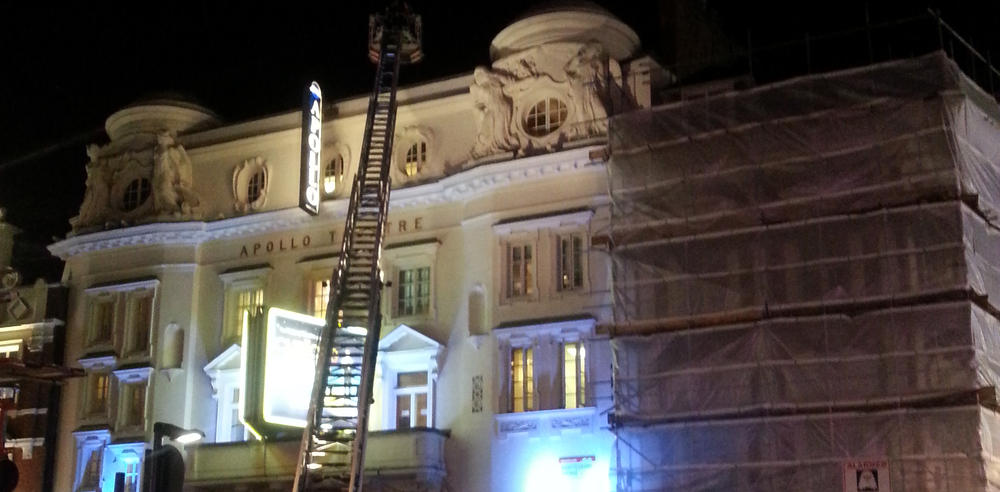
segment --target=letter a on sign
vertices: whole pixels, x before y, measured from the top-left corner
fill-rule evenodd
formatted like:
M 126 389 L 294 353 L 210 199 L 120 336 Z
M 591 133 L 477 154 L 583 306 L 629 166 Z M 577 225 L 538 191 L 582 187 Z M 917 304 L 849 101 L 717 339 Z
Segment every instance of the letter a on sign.
M 322 138 L 321 134 L 322 118 L 322 95 L 318 83 L 312 82 L 305 93 L 302 117 L 302 132 L 300 178 L 300 208 L 312 215 L 318 215 L 321 197 L 320 193 L 321 157 Z

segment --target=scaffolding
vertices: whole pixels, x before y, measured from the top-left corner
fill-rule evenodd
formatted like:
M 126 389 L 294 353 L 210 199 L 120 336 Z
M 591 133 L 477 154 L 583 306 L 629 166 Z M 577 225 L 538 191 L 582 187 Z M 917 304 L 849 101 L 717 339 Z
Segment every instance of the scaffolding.
M 923 57 L 810 76 L 614 116 L 609 129 L 612 261 L 614 293 L 613 349 L 617 484 L 619 491 L 849 491 L 848 463 L 859 460 L 887 461 L 892 492 L 1000 490 L 1000 420 L 995 393 L 1000 370 L 1000 108 L 942 52 Z

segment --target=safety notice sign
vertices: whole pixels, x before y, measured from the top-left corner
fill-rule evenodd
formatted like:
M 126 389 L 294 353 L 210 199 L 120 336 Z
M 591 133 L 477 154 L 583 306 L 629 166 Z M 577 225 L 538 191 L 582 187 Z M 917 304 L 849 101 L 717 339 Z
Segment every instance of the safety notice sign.
M 844 463 L 844 492 L 890 492 L 889 461 L 885 459 L 869 459 L 865 460 L 852 460 Z

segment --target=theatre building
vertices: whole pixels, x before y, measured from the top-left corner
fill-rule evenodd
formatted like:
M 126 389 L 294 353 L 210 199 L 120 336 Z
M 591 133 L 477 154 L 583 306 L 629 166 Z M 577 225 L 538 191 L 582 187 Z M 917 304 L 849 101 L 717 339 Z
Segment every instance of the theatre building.
M 365 471 L 366 490 L 544 492 L 992 491 L 1000 488 L 1000 403 L 995 396 L 1000 374 L 1000 108 L 989 88 L 1000 72 L 937 50 L 956 35 L 939 20 L 870 30 L 861 63 L 847 64 L 847 49 L 808 51 L 820 38 L 804 40 L 802 71 L 687 83 L 678 51 L 670 72 L 644 54 L 634 31 L 598 6 L 565 3 L 528 13 L 498 33 L 488 48 L 492 65 L 436 82 L 400 88 L 391 174 L 392 192 L 383 254 L 382 326 Z M 187 491 L 290 490 L 301 439 L 293 418 L 274 419 L 265 433 L 247 415 L 248 401 L 298 409 L 313 377 L 307 357 L 261 358 L 255 344 L 269 328 L 253 312 L 324 317 L 365 127 L 368 95 L 324 106 L 319 215 L 300 210 L 302 109 L 247 122 L 225 123 L 205 107 L 172 98 L 142 100 L 111 115 L 105 122 L 110 144 L 88 147 L 86 194 L 70 235 L 49 248 L 66 262 L 63 280 L 68 288 L 66 362 L 86 374 L 65 384 L 59 421 L 55 491 L 110 491 L 119 472 L 128 491 L 138 490 L 155 422 L 204 431 L 207 439 L 183 446 Z M 901 33 L 940 43 L 912 54 L 887 40 Z M 785 50 L 773 60 L 740 67 L 792 67 Z M 675 40 L 696 43 L 700 38 L 678 30 Z M 840 65 L 822 65 L 823 53 Z
M 489 48 L 493 65 L 437 82 L 400 89 L 392 167 L 392 195 L 382 265 L 386 286 L 366 474 L 371 490 L 611 490 L 612 434 L 607 430 L 611 368 L 610 346 L 604 328 L 610 319 L 610 264 L 604 246 L 593 241 L 608 225 L 606 151 L 608 116 L 624 108 L 649 107 L 655 64 L 642 54 L 634 30 L 595 6 L 531 12 L 499 33 Z M 126 491 L 138 490 L 145 450 L 151 448 L 153 423 L 165 422 L 207 433 L 205 441 L 183 447 L 189 490 L 288 490 L 300 441 L 292 426 L 282 439 L 260 439 L 241 422 L 240 401 L 254 389 L 244 385 L 245 364 L 262 364 L 242 351 L 246 314 L 263 306 L 324 318 L 331 274 L 338 258 L 350 188 L 360 155 L 369 97 L 362 95 L 324 107 L 320 215 L 312 216 L 299 208 L 301 110 L 246 122 L 224 123 L 208 109 L 179 99 L 142 100 L 111 115 L 105 125 L 111 143 L 88 147 L 86 194 L 70 235 L 50 247 L 66 264 L 64 278 L 69 288 L 68 361 L 87 375 L 66 385 L 59 433 L 57 491 L 111 491 L 117 473 L 124 473 Z M 306 378 L 281 365 L 264 369 L 295 384 Z

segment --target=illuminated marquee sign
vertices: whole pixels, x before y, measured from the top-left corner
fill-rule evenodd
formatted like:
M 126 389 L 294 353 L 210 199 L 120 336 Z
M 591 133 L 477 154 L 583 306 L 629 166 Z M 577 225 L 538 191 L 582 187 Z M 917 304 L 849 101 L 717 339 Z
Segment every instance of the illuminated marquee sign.
M 273 424 L 297 427 L 305 427 L 313 387 L 318 341 L 325 325 L 324 319 L 275 308 L 268 308 L 266 318 L 266 325 L 262 325 L 262 319 L 253 319 L 244 327 L 242 364 L 245 391 L 241 392 L 240 417 L 246 426 L 258 436 L 269 433 L 266 424 Z
M 305 99 L 302 117 L 302 149 L 300 171 L 300 208 L 312 215 L 318 215 L 321 198 L 320 189 L 322 139 L 321 135 L 322 117 L 322 96 L 320 87 L 316 82 L 312 82 L 305 94 Z

